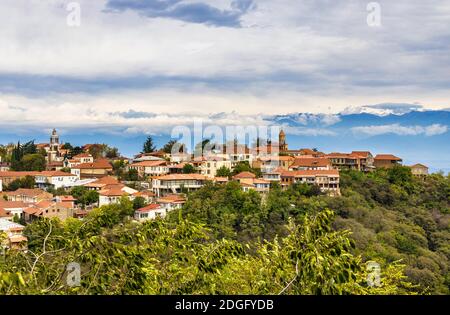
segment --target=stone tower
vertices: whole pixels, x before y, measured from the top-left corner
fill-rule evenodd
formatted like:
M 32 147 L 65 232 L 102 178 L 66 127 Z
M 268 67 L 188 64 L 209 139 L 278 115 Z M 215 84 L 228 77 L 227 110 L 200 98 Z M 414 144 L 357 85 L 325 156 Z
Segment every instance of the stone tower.
M 286 136 L 283 130 L 281 130 L 279 134 L 279 152 L 284 152 L 288 151 L 288 145 L 286 141 Z
M 57 160 L 59 151 L 59 136 L 57 133 L 56 129 L 53 129 L 50 139 L 49 149 L 47 158 L 49 163 Z

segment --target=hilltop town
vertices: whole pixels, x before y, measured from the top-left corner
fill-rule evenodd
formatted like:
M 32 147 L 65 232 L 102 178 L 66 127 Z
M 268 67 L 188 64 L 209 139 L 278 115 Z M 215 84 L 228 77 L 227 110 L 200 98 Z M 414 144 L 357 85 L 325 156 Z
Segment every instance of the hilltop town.
M 373 154 L 368 151 L 355 151 L 348 153 L 325 153 L 315 149 L 290 149 L 283 129 L 279 134 L 277 143 L 259 140 L 252 146 L 233 142 L 220 145 L 215 144 L 206 149 L 207 140 L 200 145 L 200 152 L 188 153 L 186 149 L 175 141 L 171 141 L 163 148 L 157 151 L 150 136 L 141 152 L 130 158 L 120 156 L 118 150 L 101 144 L 87 144 L 81 147 L 74 147 L 67 143 L 61 143 L 57 131 L 53 130 L 49 143 L 30 143 L 4 147 L 0 162 L 0 229 L 8 235 L 5 246 L 13 248 L 25 248 L 28 240 L 22 233 L 26 225 L 41 218 L 58 218 L 63 221 L 69 218 L 82 219 L 95 208 L 118 203 L 124 197 L 133 202 L 135 220 L 141 222 L 165 216 L 169 212 L 182 207 L 187 200 L 189 192 L 197 190 L 209 183 L 223 185 L 231 181 L 237 182 L 243 191 L 254 190 L 264 197 L 276 182 L 283 190 L 294 184 L 308 185 L 326 195 L 340 196 L 340 170 L 353 170 L 366 173 L 381 168 L 391 168 L 402 163 L 402 158 L 389 154 Z M 410 166 L 413 176 L 424 177 L 428 175 L 428 167 L 420 163 Z

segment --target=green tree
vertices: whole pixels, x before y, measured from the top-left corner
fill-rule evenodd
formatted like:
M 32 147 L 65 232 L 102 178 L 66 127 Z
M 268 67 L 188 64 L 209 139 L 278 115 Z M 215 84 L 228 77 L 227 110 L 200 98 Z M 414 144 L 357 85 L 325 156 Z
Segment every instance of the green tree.
M 221 177 L 230 177 L 231 175 L 231 170 L 225 166 L 223 166 L 218 169 L 217 168 L 216 176 Z
M 31 189 L 35 187 L 35 178 L 32 176 L 31 176 L 28 175 L 23 178 L 17 179 L 13 181 L 7 186 L 7 190 L 10 191 L 15 191 L 20 188 L 24 188 Z
M 105 155 L 106 157 L 111 159 L 116 158 L 118 158 L 120 155 L 118 148 L 115 147 L 111 147 L 107 146 L 106 149 Z
M 146 206 L 147 204 L 145 198 L 141 197 L 136 197 L 133 201 L 133 209 L 136 210 Z
M 197 172 L 196 168 L 191 164 L 185 164 L 182 169 L 182 173 L 185 174 L 192 174 Z
M 72 157 L 77 155 L 83 153 L 83 149 L 79 146 L 78 146 L 74 147 L 74 148 L 70 150 L 70 156 Z
M 46 162 L 45 157 L 40 154 L 28 154 L 24 155 L 21 161 L 21 166 L 22 164 L 21 170 L 26 171 L 42 171 L 46 169 Z
M 137 170 L 135 169 L 129 169 L 128 172 L 124 173 L 123 178 L 127 181 L 138 181 L 139 179 L 139 175 Z
M 170 140 L 169 142 L 164 145 L 162 149 L 164 152 L 169 154 L 172 153 L 186 152 L 186 150 L 185 145 L 180 143 L 176 140 Z
M 71 151 L 72 149 L 73 151 L 73 147 L 68 141 L 66 144 L 65 142 L 62 146 L 62 149 Z
M 150 136 L 149 135 L 144 143 L 143 148 L 143 149 L 142 153 L 151 153 L 155 151 L 156 151 L 156 146 L 154 144 L 153 138 Z
M 242 161 L 238 163 L 237 163 L 233 170 L 232 174 L 233 176 L 242 172 L 249 172 L 253 173 L 258 177 L 259 177 L 263 174 L 261 174 L 261 170 L 254 168 L 253 168 L 250 166 L 248 161 Z

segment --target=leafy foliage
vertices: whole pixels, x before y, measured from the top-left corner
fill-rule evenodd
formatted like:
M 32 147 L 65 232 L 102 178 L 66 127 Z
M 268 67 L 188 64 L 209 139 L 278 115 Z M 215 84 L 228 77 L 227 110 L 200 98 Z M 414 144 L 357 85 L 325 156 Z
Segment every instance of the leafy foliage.
M 143 149 L 142 153 L 150 153 L 156 151 L 156 147 L 154 143 L 153 138 L 150 136 L 149 135 L 144 143 L 143 148 Z

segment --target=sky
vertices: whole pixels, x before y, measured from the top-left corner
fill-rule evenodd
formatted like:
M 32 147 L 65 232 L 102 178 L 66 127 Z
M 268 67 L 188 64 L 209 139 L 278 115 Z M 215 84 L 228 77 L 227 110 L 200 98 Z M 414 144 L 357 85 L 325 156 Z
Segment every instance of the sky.
M 139 137 L 144 134 L 167 135 L 175 125 L 189 125 L 196 119 L 219 125 L 265 125 L 267 116 L 295 113 L 333 114 L 350 112 L 362 106 L 376 106 L 384 104 L 406 104 L 405 108 L 417 108 L 423 110 L 442 110 L 450 107 L 450 1 L 432 0 L 427 1 L 415 0 L 377 1 L 377 8 L 368 10 L 369 1 L 289 0 L 86 0 L 1 0 L 0 8 L 0 134 L 27 135 L 46 133 L 55 126 L 64 134 L 107 134 L 117 137 Z M 406 124 L 384 127 L 394 131 L 418 127 Z M 299 131 L 294 128 L 287 132 L 294 136 Z M 379 23 L 372 24 L 374 15 Z

